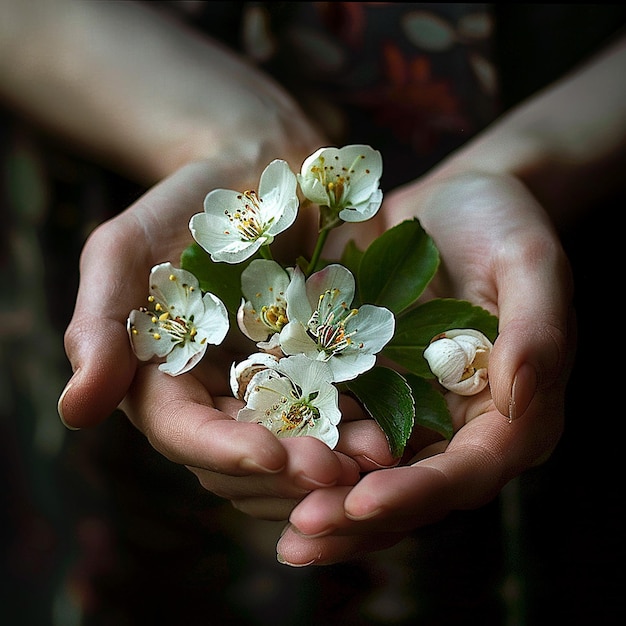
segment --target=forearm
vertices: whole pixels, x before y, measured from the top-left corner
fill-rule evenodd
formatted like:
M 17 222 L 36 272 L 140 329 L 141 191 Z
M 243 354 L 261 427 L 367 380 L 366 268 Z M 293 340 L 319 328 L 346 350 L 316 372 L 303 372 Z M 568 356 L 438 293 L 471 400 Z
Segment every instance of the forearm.
M 626 69 L 626 37 L 582 67 L 512 110 L 444 162 L 433 173 L 434 177 L 441 178 L 469 171 L 491 174 L 510 174 L 522 180 L 558 223 L 566 222 L 577 211 L 613 189 L 622 181 L 626 155 L 626 90 L 623 83 Z
M 22 3 L 18 0 L 10 0 L 0 31 L 0 95 L 38 124 L 75 144 L 78 148 L 143 182 L 152 183 L 192 160 L 219 155 L 258 167 L 270 156 L 260 153 L 273 142 L 299 141 L 309 149 L 315 142 L 298 109 L 278 86 L 229 52 L 136 2 L 121 2 L 61 0 Z

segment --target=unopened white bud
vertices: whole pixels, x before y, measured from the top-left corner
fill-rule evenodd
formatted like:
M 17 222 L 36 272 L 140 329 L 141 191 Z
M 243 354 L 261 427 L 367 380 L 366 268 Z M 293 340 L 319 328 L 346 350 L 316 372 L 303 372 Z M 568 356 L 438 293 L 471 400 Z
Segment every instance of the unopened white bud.
M 456 329 L 442 333 L 434 338 L 424 352 L 425 357 L 432 372 L 443 387 L 457 394 L 467 396 L 477 394 L 485 388 L 488 382 L 488 365 L 492 344 L 484 334 L 474 329 Z
M 230 384 L 233 395 L 238 399 L 246 401 L 247 399 L 248 384 L 255 374 L 265 369 L 275 367 L 278 362 L 278 358 L 268 353 L 261 352 L 253 354 L 239 364 L 233 363 L 230 371 Z

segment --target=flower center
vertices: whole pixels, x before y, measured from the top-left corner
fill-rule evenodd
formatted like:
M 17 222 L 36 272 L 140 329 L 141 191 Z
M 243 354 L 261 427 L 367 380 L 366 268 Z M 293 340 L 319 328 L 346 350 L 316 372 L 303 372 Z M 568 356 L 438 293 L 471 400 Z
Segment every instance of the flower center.
M 194 343 L 197 333 L 197 329 L 194 323 L 194 317 L 193 315 L 186 319 L 180 316 L 173 316 L 160 302 L 156 301 L 154 296 L 149 296 L 148 299 L 152 306 L 152 311 L 145 307 L 141 307 L 140 310 L 151 317 L 151 321 L 153 325 L 149 330 L 150 333 L 155 340 L 161 340 L 164 335 L 168 336 L 171 342 L 177 344 L 184 344 L 189 341 Z M 184 288 L 189 291 L 194 291 L 193 287 L 183 284 Z M 132 332 L 137 335 L 137 329 L 133 327 Z M 203 344 L 207 338 L 203 338 L 200 343 Z M 175 280 L 175 277 L 171 276 L 169 280 Z
M 339 206 L 349 187 L 349 182 L 350 178 L 349 173 L 343 168 L 336 171 L 334 165 L 326 165 L 324 157 L 319 157 L 319 165 L 312 165 L 310 172 L 317 178 L 327 191 L 330 206 L 335 207 Z
M 303 398 L 298 401 L 291 404 L 287 410 L 281 413 L 281 419 L 283 424 L 278 431 L 280 433 L 287 431 L 291 431 L 296 429 L 301 430 L 308 426 L 311 428 L 315 426 L 315 420 L 319 419 L 320 415 L 319 410 L 310 403 L 310 399 Z
M 290 398 L 280 393 L 278 400 L 266 408 L 264 412 L 266 419 L 272 421 L 276 420 L 280 417 L 281 425 L 277 432 L 279 434 L 297 429 L 302 430 L 307 427 L 313 428 L 316 420 L 320 418 L 320 410 L 312 404 L 313 400 L 318 396 L 319 392 L 313 392 L 307 397 L 301 397 L 301 389 L 292 382 L 292 388 L 289 393 Z M 270 387 L 264 387 L 258 386 L 254 388 L 256 392 L 263 390 L 267 392 L 275 393 L 275 390 Z
M 234 212 L 225 210 L 225 214 L 244 240 L 249 241 L 254 241 L 262 236 L 267 226 L 262 222 L 260 204 L 262 201 L 253 190 L 248 190 L 238 196 L 242 206 Z M 231 234 L 227 230 L 224 234 Z
M 340 166 L 338 156 L 334 157 L 336 164 L 327 164 L 326 159 L 322 156 L 319 157 L 319 165 L 313 165 L 310 170 L 313 175 L 317 178 L 327 191 L 330 206 L 336 209 L 342 208 L 348 197 L 350 188 L 351 177 L 355 172 L 355 168 L 360 160 L 364 159 L 366 155 L 359 155 L 353 162 L 350 167 Z
M 309 333 L 316 341 L 320 350 L 327 359 L 341 352 L 353 344 L 352 338 L 357 332 L 357 328 L 350 332 L 346 332 L 346 322 L 358 314 L 358 309 L 350 309 L 344 301 L 340 300 L 341 292 L 335 288 L 327 290 L 320 295 L 317 308 L 313 313 L 307 324 Z
M 155 333 L 160 335 L 159 330 L 165 332 L 173 343 L 185 343 L 188 341 L 195 341 L 197 330 L 193 323 L 193 315 L 188 321 L 179 316 L 174 317 L 168 312 L 163 312 L 159 317 L 153 316 L 152 321 L 156 326 Z
M 285 308 L 276 304 L 268 306 L 263 306 L 260 313 L 262 321 L 268 326 L 277 332 L 279 332 L 288 321 Z

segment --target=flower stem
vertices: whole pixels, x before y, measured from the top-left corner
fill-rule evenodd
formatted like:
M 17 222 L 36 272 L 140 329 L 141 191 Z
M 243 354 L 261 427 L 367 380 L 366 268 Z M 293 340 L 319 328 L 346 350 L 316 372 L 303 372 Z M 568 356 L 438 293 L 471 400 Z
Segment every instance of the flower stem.
M 273 260 L 273 258 L 269 245 L 263 245 L 259 250 L 260 253 L 263 258 L 267 260 Z
M 314 251 L 307 268 L 306 273 L 307 277 L 313 272 L 318 262 L 320 257 L 326 240 L 330 230 L 329 228 L 323 228 L 319 233 L 318 237 Z

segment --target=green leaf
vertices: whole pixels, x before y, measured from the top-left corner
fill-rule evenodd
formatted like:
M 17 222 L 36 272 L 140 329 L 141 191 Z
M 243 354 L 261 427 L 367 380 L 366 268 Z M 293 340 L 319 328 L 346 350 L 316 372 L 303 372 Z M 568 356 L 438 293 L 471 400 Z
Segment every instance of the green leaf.
M 411 389 L 415 404 L 415 423 L 421 426 L 435 431 L 447 439 L 451 439 L 453 432 L 452 418 L 443 395 L 438 391 L 425 379 L 412 374 L 408 374 L 404 376 Z
M 363 302 L 384 306 L 397 314 L 413 304 L 422 293 L 436 272 L 439 264 L 439 254 L 433 241 L 423 229 L 417 219 L 405 221 L 383 233 L 365 251 L 359 267 L 358 278 L 359 291 Z
M 350 240 L 346 245 L 343 251 L 340 259 L 340 263 L 349 270 L 355 276 L 359 275 L 358 274 L 360 263 L 364 253 L 356 244 L 354 240 Z
M 464 300 L 446 299 L 434 299 L 412 309 L 397 317 L 394 336 L 382 351 L 384 355 L 416 375 L 428 378 L 434 378 L 422 353 L 433 337 L 447 330 L 458 328 L 471 328 L 481 331 L 493 342 L 497 334 L 498 319 L 487 311 Z
M 413 427 L 415 415 L 414 403 L 410 387 L 402 376 L 395 371 L 389 368 L 377 366 L 345 384 L 362 404 L 367 413 L 377 422 L 387 437 L 392 455 L 396 458 L 401 457 Z
M 339 262 L 345 267 L 356 277 L 358 276 L 359 267 L 364 253 L 361 249 L 358 248 L 354 240 L 350 240 L 346 245 L 343 251 Z M 359 307 L 362 302 L 361 296 L 357 289 L 355 296 L 351 305 L 353 307 Z
M 241 274 L 252 259 L 238 264 L 216 263 L 210 257 L 197 243 L 193 243 L 184 250 L 181 256 L 181 267 L 195 275 L 199 282 L 201 289 L 212 293 L 221 299 L 229 312 L 235 316 L 241 301 Z

